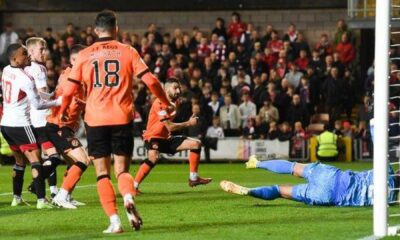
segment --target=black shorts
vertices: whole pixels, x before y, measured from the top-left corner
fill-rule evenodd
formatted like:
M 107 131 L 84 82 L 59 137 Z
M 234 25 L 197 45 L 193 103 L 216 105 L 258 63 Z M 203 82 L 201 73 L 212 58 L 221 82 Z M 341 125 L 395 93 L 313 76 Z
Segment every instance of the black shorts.
M 1 128 L 1 132 L 4 137 L 10 146 L 10 149 L 14 151 L 19 151 L 24 152 L 30 150 L 35 150 L 39 148 L 37 142 L 37 138 L 36 133 L 33 127 L 33 126 L 14 127 L 2 126 Z
M 185 136 L 173 136 L 168 139 L 159 139 L 155 138 L 148 140 L 150 141 L 145 141 L 145 148 L 149 150 L 157 150 L 162 153 L 170 154 L 174 154 L 177 152 L 177 148 L 188 138 Z
M 92 158 L 98 158 L 110 156 L 112 154 L 128 156 L 132 156 L 133 152 L 134 141 L 133 132 L 133 122 L 123 125 L 101 126 L 93 127 L 89 126 L 85 123 L 86 132 L 87 136 L 88 150 L 89 156 Z
M 35 131 L 37 136 L 37 142 L 40 147 L 44 150 L 46 150 L 54 147 L 53 142 L 50 140 L 49 139 L 46 133 L 46 127 L 47 126 L 43 127 L 34 128 Z
M 75 134 L 73 130 L 67 127 L 61 127 L 61 129 L 58 125 L 51 123 L 47 123 L 46 126 L 46 133 L 47 137 L 54 145 L 59 153 L 65 153 L 66 151 L 74 149 L 82 146 L 82 145 L 79 140 L 75 137 Z

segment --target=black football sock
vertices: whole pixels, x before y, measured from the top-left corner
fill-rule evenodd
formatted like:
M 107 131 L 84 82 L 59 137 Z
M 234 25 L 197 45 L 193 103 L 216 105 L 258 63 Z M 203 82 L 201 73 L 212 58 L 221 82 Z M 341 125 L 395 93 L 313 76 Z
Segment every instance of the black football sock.
M 43 176 L 43 169 L 42 165 L 38 162 L 34 162 L 36 163 L 32 163 L 32 171 L 33 179 L 36 191 L 36 194 L 38 199 L 42 199 L 45 198 L 45 184 Z
M 24 179 L 25 166 L 23 166 L 15 164 L 13 168 L 13 192 L 14 196 L 20 196 L 22 195 L 22 191 Z

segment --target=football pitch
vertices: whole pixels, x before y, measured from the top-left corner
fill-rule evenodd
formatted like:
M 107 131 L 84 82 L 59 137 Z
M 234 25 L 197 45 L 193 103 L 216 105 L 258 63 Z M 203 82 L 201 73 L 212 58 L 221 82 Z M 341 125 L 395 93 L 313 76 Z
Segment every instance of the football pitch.
M 50 210 L 35 210 L 35 199 L 32 194 L 24 192 L 23 197 L 33 205 L 11 208 L 11 166 L 0 166 L 0 239 L 100 239 L 108 237 L 123 239 L 227 239 L 231 240 L 236 239 L 356 239 L 372 235 L 372 207 L 357 208 L 313 207 L 285 200 L 265 201 L 253 198 L 234 195 L 223 192 L 219 187 L 219 181 L 226 179 L 251 187 L 272 184 L 299 183 L 303 180 L 290 176 L 278 175 L 258 169 L 246 170 L 243 164 L 200 164 L 201 176 L 214 178 L 210 185 L 189 188 L 187 184 L 188 174 L 188 164 L 159 164 L 141 186 L 142 194 L 135 199 L 144 222 L 142 229 L 138 232 L 132 231 L 128 224 L 122 205 L 122 198 L 118 197 L 119 211 L 125 232 L 119 235 L 107 236 L 101 233 L 109 223 L 98 201 L 93 165 L 89 167 L 74 193 L 74 198 L 87 204 L 77 210 L 54 209 Z M 333 164 L 344 169 L 362 170 L 371 168 L 372 163 Z M 30 168 L 28 167 L 25 176 L 24 190 L 31 179 Z M 58 175 L 60 185 L 65 166 L 60 165 Z M 132 174 L 139 165 L 135 164 L 131 167 Z

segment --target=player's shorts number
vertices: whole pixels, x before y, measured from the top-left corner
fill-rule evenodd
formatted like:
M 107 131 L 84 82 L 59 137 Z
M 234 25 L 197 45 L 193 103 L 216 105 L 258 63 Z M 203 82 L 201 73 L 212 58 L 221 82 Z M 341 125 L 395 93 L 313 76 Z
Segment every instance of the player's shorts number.
M 106 73 L 104 82 L 107 87 L 117 87 L 119 84 L 119 76 L 120 64 L 118 60 L 105 60 L 104 63 L 104 67 L 105 73 Z M 100 82 L 99 63 L 98 61 L 94 61 L 93 63 L 95 71 L 95 78 L 94 87 L 102 87 L 102 83 Z M 110 80 L 113 79 L 113 81 Z

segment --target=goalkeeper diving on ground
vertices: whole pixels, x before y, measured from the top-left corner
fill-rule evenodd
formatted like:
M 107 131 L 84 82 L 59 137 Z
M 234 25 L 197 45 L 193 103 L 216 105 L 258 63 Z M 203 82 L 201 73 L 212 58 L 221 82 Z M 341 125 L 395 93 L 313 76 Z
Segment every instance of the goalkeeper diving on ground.
M 369 170 L 357 172 L 350 170 L 342 170 L 333 166 L 317 162 L 309 164 L 296 163 L 285 160 L 277 160 L 259 161 L 255 156 L 251 156 L 246 163 L 246 168 L 251 169 L 258 168 L 280 174 L 289 174 L 306 179 L 307 183 L 296 185 L 274 185 L 251 188 L 244 187 L 226 180 L 220 182 L 221 188 L 227 192 L 242 195 L 246 195 L 267 200 L 273 200 L 279 198 L 283 198 L 300 202 L 310 205 L 333 206 L 368 206 L 373 205 L 373 170 Z M 400 177 L 400 170 L 395 173 L 389 165 L 388 172 L 388 184 L 389 188 L 388 197 L 388 202 L 393 203 L 397 202 Z

